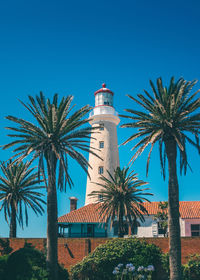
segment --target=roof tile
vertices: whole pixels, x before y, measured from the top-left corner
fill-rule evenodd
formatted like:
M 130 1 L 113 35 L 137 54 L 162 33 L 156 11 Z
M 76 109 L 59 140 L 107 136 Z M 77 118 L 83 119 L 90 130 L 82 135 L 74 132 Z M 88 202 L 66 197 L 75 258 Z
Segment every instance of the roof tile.
M 99 208 L 100 204 L 98 203 L 92 203 L 94 204 L 89 204 L 78 209 L 70 212 L 58 218 L 58 222 L 61 223 L 100 223 L 99 212 L 100 212 Z M 182 219 L 196 219 L 200 218 L 200 201 L 181 201 L 179 202 L 180 208 L 180 215 Z M 147 210 L 150 216 L 151 215 L 155 215 L 159 210 L 159 203 L 161 202 L 144 202 L 143 204 Z

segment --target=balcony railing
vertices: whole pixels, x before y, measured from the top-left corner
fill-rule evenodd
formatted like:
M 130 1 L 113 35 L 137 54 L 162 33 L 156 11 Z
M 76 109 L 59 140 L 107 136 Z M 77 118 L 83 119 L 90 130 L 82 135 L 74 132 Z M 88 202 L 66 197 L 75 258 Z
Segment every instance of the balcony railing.
M 95 115 L 100 115 L 105 114 L 118 116 L 118 114 L 113 107 L 109 106 L 96 106 L 98 107 L 94 107 L 92 111 L 90 112 L 89 117 L 91 117 Z
M 95 234 L 89 233 L 63 233 L 62 234 L 60 233 L 59 232 L 58 237 L 69 238 L 87 238 L 91 237 L 92 239 L 92 237 L 97 238 L 102 238 L 107 237 L 107 233 L 103 232 L 105 233 L 93 233 Z

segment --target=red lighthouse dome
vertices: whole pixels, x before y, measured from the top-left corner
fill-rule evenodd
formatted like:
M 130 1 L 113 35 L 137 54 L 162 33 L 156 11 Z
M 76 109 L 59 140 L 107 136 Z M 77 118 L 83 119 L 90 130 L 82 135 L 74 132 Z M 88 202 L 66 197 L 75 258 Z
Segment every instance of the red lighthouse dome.
M 101 92 L 107 92 L 113 95 L 115 94 L 110 90 L 111 89 L 106 88 L 106 84 L 104 82 L 102 85 L 102 88 L 96 91 L 94 94 L 95 95 Z

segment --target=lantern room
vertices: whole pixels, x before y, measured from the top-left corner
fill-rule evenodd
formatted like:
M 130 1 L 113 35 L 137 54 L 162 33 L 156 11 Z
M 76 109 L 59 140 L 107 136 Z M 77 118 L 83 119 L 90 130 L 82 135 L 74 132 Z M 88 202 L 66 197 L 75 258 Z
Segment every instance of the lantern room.
M 95 92 L 95 107 L 100 106 L 112 106 L 113 108 L 113 95 L 114 93 L 110 90 L 107 88 L 106 89 L 106 85 L 104 82 L 102 85 L 102 88 Z

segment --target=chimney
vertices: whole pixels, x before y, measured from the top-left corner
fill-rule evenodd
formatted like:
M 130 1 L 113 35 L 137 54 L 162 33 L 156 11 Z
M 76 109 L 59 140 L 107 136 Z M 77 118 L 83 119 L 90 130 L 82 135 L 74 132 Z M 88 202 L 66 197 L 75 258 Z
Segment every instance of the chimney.
M 70 201 L 70 212 L 76 210 L 77 208 L 77 200 L 79 200 L 75 197 L 69 197 Z

